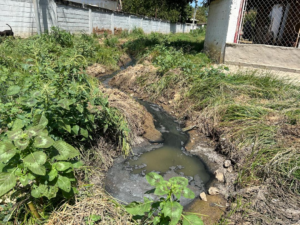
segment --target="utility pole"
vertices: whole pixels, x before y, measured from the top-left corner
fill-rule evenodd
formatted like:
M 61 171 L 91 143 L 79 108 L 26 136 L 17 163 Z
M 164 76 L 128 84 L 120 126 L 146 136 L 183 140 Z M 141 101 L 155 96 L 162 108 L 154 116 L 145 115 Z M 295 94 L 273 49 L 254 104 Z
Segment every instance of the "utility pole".
M 194 13 L 193 24 L 192 29 L 194 30 L 195 25 L 195 21 L 196 15 L 198 4 L 198 0 L 195 0 L 195 6 Z

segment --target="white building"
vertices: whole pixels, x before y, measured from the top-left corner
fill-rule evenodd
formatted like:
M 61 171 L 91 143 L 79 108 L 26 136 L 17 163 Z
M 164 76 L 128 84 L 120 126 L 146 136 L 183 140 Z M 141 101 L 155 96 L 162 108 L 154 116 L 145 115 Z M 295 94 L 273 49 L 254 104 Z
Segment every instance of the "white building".
M 300 73 L 300 1 L 290 0 L 208 0 L 209 10 L 205 44 L 205 49 L 217 62 L 240 65 L 248 65 L 256 67 L 262 67 L 282 70 L 286 70 Z

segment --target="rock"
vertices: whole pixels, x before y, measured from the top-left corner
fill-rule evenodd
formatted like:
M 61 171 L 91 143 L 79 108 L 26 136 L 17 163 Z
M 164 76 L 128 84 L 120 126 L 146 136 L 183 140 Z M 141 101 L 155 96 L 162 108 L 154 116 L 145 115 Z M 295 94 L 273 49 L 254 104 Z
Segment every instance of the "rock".
M 230 160 L 225 160 L 224 163 L 224 167 L 227 168 L 231 166 L 232 164 Z
M 208 191 L 208 194 L 211 195 L 218 195 L 219 194 L 219 190 L 215 187 L 210 187 Z
M 174 101 L 177 101 L 175 102 L 180 101 L 181 97 L 180 93 L 176 93 L 174 96 Z
M 201 200 L 206 201 L 207 201 L 207 198 L 205 192 L 201 192 L 203 193 L 200 193 L 200 196 Z
M 196 126 L 188 126 L 190 127 L 183 128 L 182 131 L 185 132 L 192 130 L 196 128 Z
M 227 171 L 231 173 L 233 172 L 233 166 L 231 166 L 227 168 Z
M 224 174 L 220 172 L 218 171 L 219 170 L 215 171 L 214 175 L 215 173 L 215 177 L 219 182 L 223 182 L 224 183 L 225 182 L 224 175 Z

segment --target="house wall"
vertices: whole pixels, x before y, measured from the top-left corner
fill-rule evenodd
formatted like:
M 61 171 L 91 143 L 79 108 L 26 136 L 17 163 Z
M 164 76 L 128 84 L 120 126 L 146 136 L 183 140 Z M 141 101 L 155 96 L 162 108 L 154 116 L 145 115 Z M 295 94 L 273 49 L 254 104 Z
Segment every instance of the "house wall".
M 105 32 L 103 31 L 114 32 L 116 28 L 119 33 L 122 30 L 133 30 L 135 27 L 143 29 L 145 33 L 158 32 L 166 34 L 172 32 L 177 33 L 184 32 L 186 33 L 190 31 L 190 26 L 186 26 L 185 24 L 171 24 L 170 22 L 154 19 L 136 16 L 89 6 L 83 8 L 81 4 L 70 2 L 70 5 L 65 5 L 61 3 L 57 3 L 53 0 L 0 0 L 1 13 L 0 14 L 0 30 L 4 30 L 11 29 L 5 24 L 8 24 L 12 26 L 15 36 L 26 37 L 36 34 L 39 31 L 44 32 L 51 29 L 52 26 L 57 26 L 72 33 L 80 33 Z M 38 13 L 39 14 L 35 15 L 35 6 L 35 2 Z M 37 21 L 41 21 L 39 27 L 37 27 Z
M 205 45 L 205 49 L 209 54 L 212 58 L 219 62 L 223 62 L 224 57 L 224 53 L 226 42 L 233 43 L 238 19 L 239 12 L 242 0 L 216 0 L 210 3 L 209 12 L 206 32 Z
M 296 48 L 284 47 L 280 47 L 276 46 L 255 44 L 254 45 L 244 44 L 226 44 L 225 59 L 225 63 L 229 64 L 242 65 L 257 67 L 267 68 L 280 70 L 300 73 L 300 49 Z

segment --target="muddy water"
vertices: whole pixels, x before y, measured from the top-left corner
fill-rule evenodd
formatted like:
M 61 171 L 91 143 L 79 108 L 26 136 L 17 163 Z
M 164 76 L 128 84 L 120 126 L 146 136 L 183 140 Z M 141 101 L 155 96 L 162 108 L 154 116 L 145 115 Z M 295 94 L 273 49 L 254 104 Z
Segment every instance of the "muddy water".
M 143 201 L 144 196 L 155 199 L 154 195 L 143 194 L 152 188 L 147 182 L 145 176 L 149 172 L 154 171 L 160 173 L 167 180 L 175 176 L 185 176 L 189 181 L 189 188 L 193 190 L 197 196 L 205 190 L 206 184 L 211 180 L 212 175 L 207 169 L 205 165 L 199 157 L 189 154 L 184 147 L 187 143 L 189 139 L 188 135 L 182 131 L 178 122 L 157 105 L 143 101 L 137 100 L 141 104 L 153 115 L 156 128 L 161 132 L 164 139 L 162 143 L 150 143 L 143 147 L 133 149 L 133 154 L 127 158 L 120 157 L 116 159 L 112 168 L 108 171 L 105 184 L 106 190 L 114 197 L 122 202 L 127 203 L 134 201 Z M 108 83 L 113 76 L 117 73 L 100 78 L 105 86 L 109 87 Z M 184 205 L 188 204 L 193 200 L 182 198 L 180 202 Z
M 138 157 L 134 157 L 128 160 L 129 164 L 133 169 L 132 173 L 148 173 L 152 171 L 158 171 L 163 174 L 171 170 L 175 170 L 178 174 L 190 177 L 199 176 L 204 183 L 207 183 L 210 179 L 210 175 L 207 170 L 204 164 L 198 157 L 190 155 L 188 152 L 186 152 L 184 147 L 189 139 L 188 135 L 182 132 L 180 127 L 178 123 L 170 116 L 157 105 L 142 101 L 139 101 L 153 116 L 155 120 L 155 125 L 158 130 L 162 133 L 164 141 L 162 146 L 155 150 L 144 153 Z M 144 168 L 140 168 L 143 164 Z

